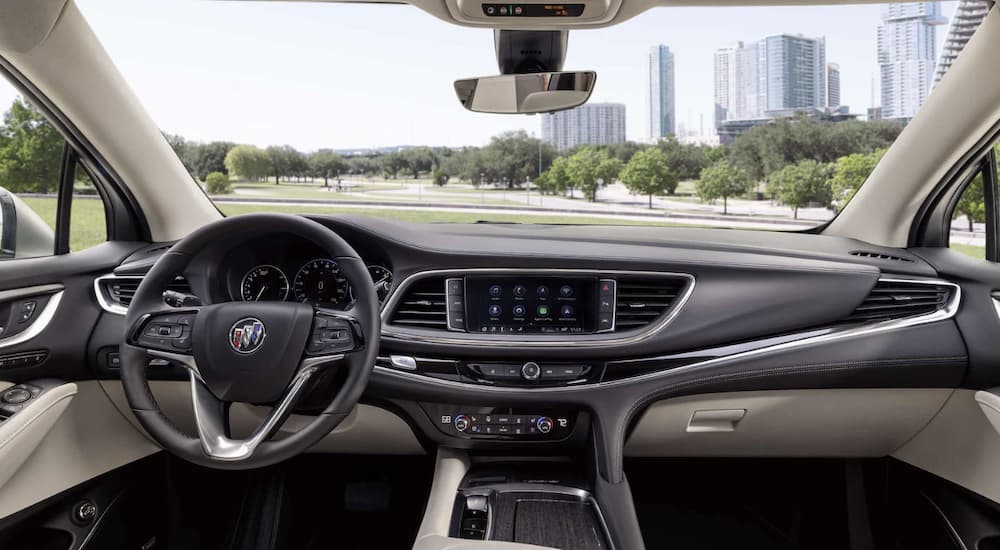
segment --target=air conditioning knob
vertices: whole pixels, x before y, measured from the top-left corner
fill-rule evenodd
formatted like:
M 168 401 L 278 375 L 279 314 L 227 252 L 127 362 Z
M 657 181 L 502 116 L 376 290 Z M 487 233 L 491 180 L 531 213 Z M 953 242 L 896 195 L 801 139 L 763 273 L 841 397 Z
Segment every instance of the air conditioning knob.
M 533 381 L 538 379 L 541 374 L 541 370 L 538 364 L 534 362 L 526 362 L 521 369 L 521 373 L 522 377 L 526 380 Z
M 467 416 L 463 415 L 458 415 L 454 420 L 454 425 L 456 429 L 460 432 L 465 432 L 469 429 L 470 425 L 470 420 Z
M 540 417 L 536 422 L 536 427 L 540 433 L 544 434 L 548 434 L 553 429 L 554 425 L 552 419 L 548 417 Z

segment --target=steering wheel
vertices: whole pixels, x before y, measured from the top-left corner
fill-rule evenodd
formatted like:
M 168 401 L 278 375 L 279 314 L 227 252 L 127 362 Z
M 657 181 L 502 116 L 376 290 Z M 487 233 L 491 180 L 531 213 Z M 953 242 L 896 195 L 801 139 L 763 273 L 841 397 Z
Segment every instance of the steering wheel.
M 140 283 L 126 314 L 126 332 L 121 350 L 121 380 L 130 406 L 142 426 L 166 450 L 195 464 L 224 469 L 250 469 L 276 463 L 303 452 L 333 430 L 354 408 L 365 388 L 376 359 L 380 333 L 379 300 L 364 262 L 349 244 L 325 226 L 303 217 L 269 213 L 241 215 L 210 224 L 190 234 L 161 256 Z M 354 303 L 342 312 L 297 302 L 229 302 L 182 308 L 167 307 L 162 297 L 169 284 L 212 244 L 276 233 L 292 234 L 313 242 L 335 261 L 353 290 Z M 161 411 L 148 384 L 147 371 L 153 358 L 165 359 L 186 368 L 190 379 L 197 432 L 196 438 L 177 429 Z M 314 379 L 334 369 L 343 382 L 327 407 L 300 430 L 281 439 L 272 439 Z M 231 439 L 228 417 L 229 404 L 236 402 L 274 405 L 270 413 L 247 439 Z M 210 278 L 220 270 L 210 269 Z

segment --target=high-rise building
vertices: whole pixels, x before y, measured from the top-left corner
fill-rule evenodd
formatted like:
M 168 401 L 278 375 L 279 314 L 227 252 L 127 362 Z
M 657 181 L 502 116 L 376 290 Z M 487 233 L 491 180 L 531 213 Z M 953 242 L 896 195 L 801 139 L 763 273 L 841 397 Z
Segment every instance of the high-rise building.
M 752 120 L 791 115 L 798 111 L 827 107 L 827 74 L 824 38 L 812 38 L 796 35 L 772 35 L 753 43 L 736 45 L 718 50 L 715 55 L 715 120 L 717 128 L 727 121 Z
M 676 121 L 674 79 L 675 70 L 674 63 L 674 55 L 666 45 L 658 45 L 651 48 L 648 58 L 648 91 L 649 137 L 651 141 L 676 133 Z
M 809 38 L 798 35 L 775 35 L 766 37 L 763 42 L 765 49 L 757 54 L 763 58 L 763 66 L 759 70 L 766 88 L 762 91 L 767 101 L 765 111 L 780 115 L 790 111 L 822 107 L 826 105 L 825 74 L 826 63 L 824 38 Z
M 938 2 L 887 3 L 882 9 L 882 24 L 878 29 L 878 59 L 881 75 L 882 118 L 905 121 L 912 117 L 924 102 L 930 89 L 934 73 L 936 49 L 936 26 L 944 23 Z
M 542 115 L 542 139 L 553 146 L 559 151 L 579 145 L 601 145 L 625 142 L 625 105 L 620 103 L 590 103 L 571 109 Z
M 827 63 L 825 70 L 826 101 L 824 106 L 830 109 L 834 109 L 840 106 L 841 99 L 840 94 L 840 68 L 838 64 L 834 63 Z
M 933 84 L 936 85 L 951 66 L 954 61 L 964 48 L 968 41 L 977 29 L 989 11 L 991 3 L 986 0 L 960 0 L 953 15 L 947 36 L 944 41 L 941 54 L 937 64 Z

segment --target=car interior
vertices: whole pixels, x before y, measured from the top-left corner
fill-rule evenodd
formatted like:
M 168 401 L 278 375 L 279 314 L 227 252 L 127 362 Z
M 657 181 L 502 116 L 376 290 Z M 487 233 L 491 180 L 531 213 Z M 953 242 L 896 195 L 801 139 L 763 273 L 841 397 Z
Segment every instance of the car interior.
M 0 1 L 0 71 L 60 138 L 52 224 L 33 211 L 37 195 L 0 191 L 0 548 L 49 550 L 114 549 L 588 550 L 697 549 L 1000 549 L 1000 211 L 995 144 L 1000 138 L 1000 14 L 993 4 L 962 52 L 847 205 L 818 227 L 802 230 L 552 223 L 424 223 L 354 214 L 268 212 L 225 215 L 188 172 L 74 0 Z M 599 73 L 562 70 L 571 33 L 600 33 L 653 11 L 743 4 L 726 0 L 578 0 L 558 6 L 529 2 L 510 7 L 479 0 L 406 0 L 423 17 L 493 35 L 500 75 L 456 80 L 454 89 L 465 117 L 545 113 L 582 105 L 590 98 Z M 949 246 L 956 203 L 975 181 L 984 197 L 985 259 L 973 258 Z M 79 251 L 70 245 L 78 203 L 103 205 L 102 243 Z M 818 4 L 817 0 L 750 0 L 746 5 Z M 207 2 L 235 10 L 245 2 Z M 80 195 L 82 178 L 94 192 Z

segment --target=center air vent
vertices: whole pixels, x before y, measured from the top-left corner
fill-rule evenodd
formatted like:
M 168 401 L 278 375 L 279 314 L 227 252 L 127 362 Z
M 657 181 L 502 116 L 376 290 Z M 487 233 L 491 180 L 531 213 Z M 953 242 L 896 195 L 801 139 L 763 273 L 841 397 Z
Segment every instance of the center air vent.
M 402 325 L 408 327 L 447 330 L 447 303 L 445 297 L 445 279 L 441 277 L 427 277 L 410 285 L 396 306 L 391 317 L 390 324 Z
M 644 327 L 652 323 L 664 315 L 682 293 L 688 283 L 687 279 L 658 277 L 640 278 L 625 277 L 617 279 L 617 297 L 615 327 L 616 331 L 632 330 Z
M 885 321 L 932 313 L 946 307 L 954 291 L 952 286 L 930 282 L 917 282 L 894 280 L 879 280 L 867 297 L 846 320 L 852 322 Z

